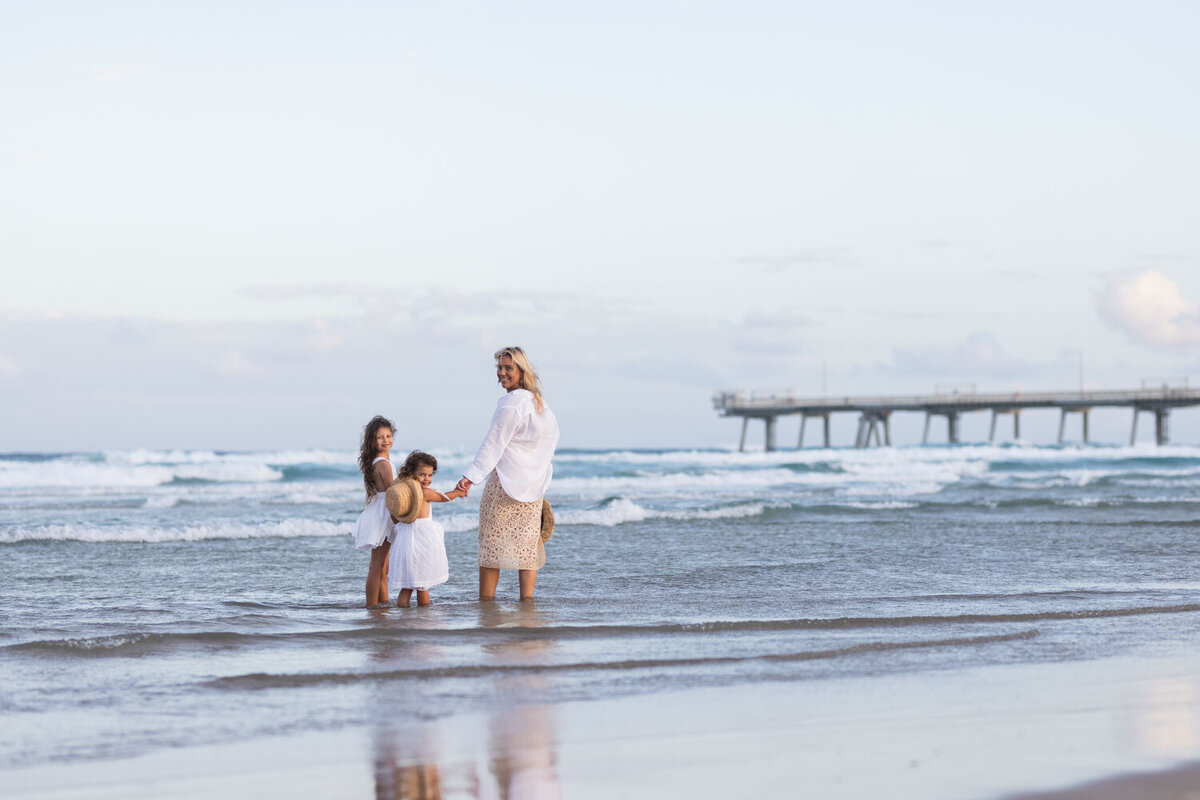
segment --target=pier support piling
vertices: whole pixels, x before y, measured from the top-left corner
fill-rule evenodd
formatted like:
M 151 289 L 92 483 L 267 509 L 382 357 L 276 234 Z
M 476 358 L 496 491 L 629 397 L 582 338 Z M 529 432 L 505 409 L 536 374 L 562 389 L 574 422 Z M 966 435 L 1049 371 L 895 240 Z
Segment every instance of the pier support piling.
M 988 441 L 990 443 L 994 442 L 996 432 L 998 416 L 1002 414 L 1011 414 L 1013 418 L 1013 439 L 1016 440 L 1020 438 L 1020 409 L 992 409 L 992 413 Z
M 1138 418 L 1141 412 L 1153 413 L 1155 417 L 1155 441 L 1157 445 L 1164 445 L 1169 443 L 1169 409 L 1143 406 L 1134 406 L 1130 440 L 1130 446 L 1135 445 L 1137 437 Z
M 922 443 L 927 445 L 931 418 L 934 416 L 942 416 L 946 418 L 947 422 L 947 441 L 950 443 L 959 443 L 959 418 L 960 412 L 956 410 L 948 410 L 940 409 L 926 409 L 926 415 L 923 435 L 922 439 Z
M 777 417 L 773 416 L 764 417 L 765 427 L 765 448 L 766 452 L 772 452 L 776 450 L 776 429 Z
M 803 449 L 806 426 L 807 419 L 811 417 L 823 419 L 823 446 L 828 449 L 831 445 L 830 436 L 830 414 L 826 413 L 818 413 L 814 414 L 806 413 L 802 413 L 797 446 L 797 450 Z
M 877 446 L 893 446 L 890 431 L 890 412 L 864 412 L 860 417 L 855 443 L 855 448 L 862 449 L 871 446 L 872 442 Z
M 749 422 L 749 417 L 743 417 L 743 421 L 739 446 L 739 452 L 744 452 L 745 448 L 745 444 Z
M 1161 445 L 1165 445 L 1169 443 L 1169 431 L 1168 427 L 1169 419 L 1169 409 L 1164 408 L 1155 410 L 1155 422 L 1156 444 Z
M 1060 417 L 1060 422 L 1057 441 L 1061 444 L 1064 440 L 1066 422 L 1068 414 L 1077 413 L 1081 414 L 1082 428 L 1082 443 L 1089 444 L 1089 424 L 1090 408 L 1078 408 L 1062 407 Z

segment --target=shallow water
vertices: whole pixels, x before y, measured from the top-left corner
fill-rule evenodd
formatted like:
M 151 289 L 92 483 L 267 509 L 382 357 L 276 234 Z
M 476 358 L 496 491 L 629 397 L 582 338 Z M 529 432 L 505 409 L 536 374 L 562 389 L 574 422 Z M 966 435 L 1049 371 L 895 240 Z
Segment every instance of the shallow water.
M 0 456 L 0 662 L 6 683 L 0 699 L 0 768 L 128 756 L 161 749 L 376 723 L 383 716 L 397 725 L 524 703 L 607 699 L 656 692 L 790 681 L 868 680 L 884 676 L 956 673 L 982 666 L 1094 660 L 1123 654 L 1166 657 L 1195 650 L 1200 632 L 1200 448 L 1037 447 L 1014 445 L 739 454 L 725 451 L 563 451 L 550 493 L 559 521 L 534 603 L 516 604 L 515 574 L 504 573 L 497 603 L 480 605 L 475 598 L 475 497 L 434 509 L 446 528 L 452 580 L 433 590 L 433 607 L 368 611 L 361 606 L 367 555 L 352 548 L 350 531 L 363 500 L 352 454 L 321 451 L 266 453 L 145 452 Z M 452 485 L 468 454 L 440 454 L 444 486 Z

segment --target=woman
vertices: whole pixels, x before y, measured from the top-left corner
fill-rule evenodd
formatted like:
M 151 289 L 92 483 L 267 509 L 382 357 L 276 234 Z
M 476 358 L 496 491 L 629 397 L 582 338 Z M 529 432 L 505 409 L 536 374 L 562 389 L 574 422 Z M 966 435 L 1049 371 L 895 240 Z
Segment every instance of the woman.
M 552 457 L 560 434 L 555 414 L 544 402 L 540 381 L 521 347 L 506 347 L 495 353 L 497 379 L 506 394 L 499 400 L 488 432 L 473 461 L 457 485 L 465 493 L 474 484 L 487 479 L 480 505 L 479 540 L 479 596 L 481 600 L 493 600 L 501 568 L 518 569 L 521 600 L 532 598 L 538 571 L 545 562 L 545 554 L 540 539 L 542 501 L 552 477 Z

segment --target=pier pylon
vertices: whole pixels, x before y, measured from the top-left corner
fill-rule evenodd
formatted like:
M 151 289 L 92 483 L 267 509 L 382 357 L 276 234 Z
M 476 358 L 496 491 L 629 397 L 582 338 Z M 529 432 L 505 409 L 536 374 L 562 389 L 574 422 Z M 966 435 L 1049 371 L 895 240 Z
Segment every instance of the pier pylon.
M 831 447 L 830 423 L 830 414 L 827 412 L 813 413 L 802 412 L 797 446 L 797 450 L 803 449 L 805 431 L 807 419 L 811 417 L 823 419 L 823 446 L 827 449 Z
M 1169 409 L 1165 408 L 1138 406 L 1134 406 L 1130 443 L 1132 447 L 1136 442 L 1138 417 L 1141 412 L 1148 412 L 1155 414 L 1155 441 L 1157 445 L 1164 445 L 1169 443 Z
M 959 443 L 959 418 L 960 412 L 957 410 L 937 410 L 927 409 L 922 440 L 922 444 L 927 444 L 931 419 L 934 416 L 944 416 L 947 421 L 947 442 L 954 444 Z
M 989 432 L 988 443 L 994 442 L 996 432 L 998 415 L 1003 414 L 1010 414 L 1013 418 L 1013 439 L 1016 440 L 1020 439 L 1020 408 L 1012 409 L 992 409 L 991 423 Z
M 1082 421 L 1082 443 L 1086 444 L 1089 443 L 1089 418 L 1091 407 L 1077 407 L 1073 408 L 1064 406 L 1061 410 L 1059 430 L 1058 433 L 1058 443 L 1063 443 L 1067 415 L 1071 413 L 1080 413 Z
M 860 418 L 856 436 L 855 447 L 861 449 L 871 446 L 872 439 L 877 446 L 893 446 L 890 431 L 890 412 L 872 412 L 863 412 Z M 881 428 L 883 433 L 882 438 L 880 432 Z

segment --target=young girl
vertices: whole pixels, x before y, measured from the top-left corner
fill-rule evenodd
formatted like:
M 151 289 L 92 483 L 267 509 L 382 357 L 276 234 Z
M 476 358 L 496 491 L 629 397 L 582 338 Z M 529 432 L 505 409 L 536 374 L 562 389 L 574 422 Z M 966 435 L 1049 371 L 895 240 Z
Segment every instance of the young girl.
M 371 557 L 365 588 L 367 606 L 385 605 L 389 602 L 388 581 L 388 555 L 391 544 L 388 538 L 392 528 L 392 522 L 385 504 L 385 493 L 397 477 L 390 458 L 394 427 L 391 421 L 381 416 L 375 416 L 365 427 L 358 460 L 366 490 L 366 506 L 357 521 L 355 529 L 355 544 L 358 549 L 371 549 Z
M 456 489 L 444 494 L 429 487 L 437 467 L 436 457 L 421 451 L 412 451 L 399 471 L 399 478 L 414 478 L 421 487 L 426 503 L 417 519 L 411 523 L 397 522 L 388 538 L 394 542 L 395 551 L 391 566 L 390 577 L 392 584 L 402 587 L 397 600 L 397 607 L 408 607 L 415 589 L 419 606 L 430 605 L 429 589 L 448 580 L 448 563 L 444 542 L 444 527 L 432 519 L 430 502 L 444 502 L 466 496 L 466 492 Z

